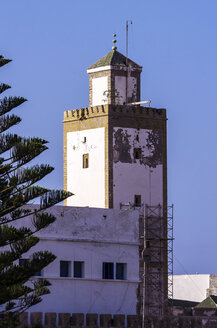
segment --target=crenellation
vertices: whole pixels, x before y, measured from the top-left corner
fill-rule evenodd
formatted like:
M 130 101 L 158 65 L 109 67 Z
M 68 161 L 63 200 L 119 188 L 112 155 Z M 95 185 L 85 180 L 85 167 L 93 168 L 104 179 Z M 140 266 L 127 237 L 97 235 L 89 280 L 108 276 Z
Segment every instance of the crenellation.
M 68 110 L 64 112 L 64 121 L 80 120 L 88 118 L 95 117 L 103 115 L 115 115 L 113 116 L 119 115 L 129 117 L 145 117 L 159 120 L 160 119 L 166 119 L 166 109 L 162 108 L 145 107 L 137 105 L 137 106 L 116 105 L 104 104 L 106 105 L 93 106 L 76 109 L 72 110 Z

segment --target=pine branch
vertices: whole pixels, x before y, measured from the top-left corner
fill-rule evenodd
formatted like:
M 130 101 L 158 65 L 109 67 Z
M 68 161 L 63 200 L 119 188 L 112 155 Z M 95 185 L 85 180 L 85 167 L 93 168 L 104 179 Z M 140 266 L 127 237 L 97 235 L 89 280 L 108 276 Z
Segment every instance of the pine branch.
M 42 213 L 37 213 L 33 216 L 32 221 L 33 224 L 36 229 L 36 233 L 37 232 L 40 230 L 45 228 L 55 221 L 56 219 L 54 215 L 44 212 Z
M 22 97 L 5 97 L 1 100 L 0 101 L 0 116 L 5 114 L 10 111 L 14 108 L 20 105 L 26 101 L 28 100 Z
M 42 143 L 40 139 L 34 138 L 27 138 L 21 140 L 21 142 L 16 144 L 11 150 L 11 156 L 12 156 L 14 160 L 18 161 L 18 163 L 23 165 L 30 161 L 37 156 L 47 149 L 47 146 L 43 145 L 47 142 Z
M 0 94 L 7 90 L 8 89 L 12 87 L 6 84 L 2 83 L 0 85 Z
M 4 132 L 5 131 L 12 126 L 18 124 L 20 121 L 21 123 L 21 118 L 15 115 L 5 115 L 7 116 L 0 117 L 0 133 Z
M 48 165 L 37 165 L 27 168 L 26 164 L 47 149 L 47 141 L 39 138 L 25 138 L 9 133 L 1 134 L 10 128 L 20 122 L 20 118 L 14 115 L 7 115 L 11 110 L 25 102 L 27 100 L 22 97 L 4 97 L 0 102 L 0 154 L 6 153 L 0 159 L 0 247 L 7 247 L 0 252 L 0 303 L 1 307 L 0 314 L 0 328 L 14 327 L 18 324 L 16 317 L 21 313 L 33 305 L 41 301 L 41 296 L 49 292 L 48 286 L 51 284 L 45 280 L 37 280 L 34 284 L 32 289 L 23 285 L 38 271 L 42 269 L 55 259 L 55 255 L 48 252 L 40 252 L 34 253 L 28 261 L 22 266 L 15 264 L 17 260 L 21 258 L 23 254 L 30 250 L 40 239 L 32 235 L 55 221 L 55 217 L 51 214 L 44 212 L 44 210 L 60 202 L 73 194 L 60 190 L 50 190 L 33 185 L 54 169 Z M 11 225 L 14 221 L 32 215 L 32 228 L 23 227 L 18 229 Z M 23 206 L 38 197 L 40 198 L 40 204 L 38 209 Z M 0 83 L 0 94 L 10 88 L 8 84 Z M 0 57 L 0 67 L 11 61 L 0 56 Z M 5 224 L 10 222 L 10 227 Z
M 33 289 L 29 287 L 19 284 L 14 284 L 14 285 L 7 287 L 4 286 L 4 290 L 1 290 L 1 287 L 0 290 L 0 304 L 3 304 L 11 300 L 12 299 L 16 299 L 20 297 L 33 291 Z M 14 309 L 14 305 L 17 303 L 9 303 L 7 306 L 7 310 L 11 310 Z
M 13 60 L 7 59 L 6 59 L 2 56 L 0 54 L 0 67 L 1 67 L 8 63 L 12 61 Z
M 50 263 L 57 257 L 51 253 L 47 251 L 41 252 L 43 251 L 39 251 L 39 252 L 34 253 L 30 259 L 23 265 L 21 266 L 17 265 L 13 265 L 9 267 L 4 271 L 0 273 L 0 280 L 2 285 L 7 287 L 12 286 L 18 283 L 20 284 L 24 284 L 31 276 L 34 276 L 34 273 L 41 270 Z
M 1 154 L 11 149 L 17 143 L 21 142 L 22 138 L 15 134 L 4 134 L 0 136 L 0 154 Z M 1 170 L 0 169 L 0 174 L 2 174 Z
M 8 214 L 18 208 L 22 206 L 32 200 L 38 197 L 43 195 L 44 198 L 47 193 L 48 193 L 48 189 L 37 186 L 32 186 L 28 188 L 27 188 L 23 193 L 21 192 L 14 195 L 10 198 L 9 199 L 6 195 L 2 196 L 0 192 L 1 205 L 0 212 L 0 217 Z
M 0 247 L 4 246 L 23 239 L 31 233 L 31 230 L 25 227 L 18 229 L 14 227 L 6 225 L 2 226 L 0 226 Z
M 24 169 L 19 168 L 18 170 L 15 170 L 13 175 L 8 178 L 7 185 L 5 185 L 5 189 L 1 189 L 1 193 L 3 197 L 5 193 L 7 194 L 14 195 L 15 193 L 24 191 L 24 189 L 28 188 L 43 178 L 48 174 L 53 171 L 54 168 L 49 166 L 50 165 L 45 165 L 41 164 L 43 165 L 36 165 L 30 168 Z M 20 189 L 17 187 L 21 185 Z
M 38 208 L 39 209 L 35 209 L 32 211 L 27 211 L 25 214 L 25 209 L 23 212 L 23 209 L 17 209 L 13 211 L 10 213 L 11 217 L 11 218 L 6 217 L 8 216 L 0 215 L 0 225 L 10 223 L 17 220 L 22 219 L 28 216 L 35 215 L 38 213 L 55 205 L 67 198 L 74 195 L 73 193 L 60 190 L 61 191 L 56 190 L 52 190 L 54 191 L 51 191 L 49 196 L 47 195 L 45 196 L 46 200 L 45 203 L 41 197 L 40 199 L 41 203 Z M 47 200 L 51 197 L 53 193 L 59 193 L 58 197 L 55 195 L 53 199 L 48 204 Z

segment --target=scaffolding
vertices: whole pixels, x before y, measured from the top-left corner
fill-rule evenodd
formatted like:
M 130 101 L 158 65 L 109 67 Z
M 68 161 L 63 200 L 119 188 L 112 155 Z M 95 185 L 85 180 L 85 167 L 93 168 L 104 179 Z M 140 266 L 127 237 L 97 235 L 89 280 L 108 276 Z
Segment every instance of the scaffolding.
M 144 211 L 145 211 L 144 218 L 144 244 L 142 257 L 143 259 L 143 304 L 142 309 L 143 325 L 144 327 L 144 319 L 145 315 L 160 316 L 164 315 L 168 304 L 168 296 L 171 300 L 173 297 L 173 221 L 173 205 L 167 207 L 166 215 L 163 214 L 163 205 L 151 206 L 146 205 Z M 168 291 L 166 285 L 168 280 L 168 276 L 169 274 Z M 164 264 L 167 258 L 168 263 Z
M 144 225 L 144 233 L 143 266 L 143 316 L 148 315 L 159 316 L 163 314 L 164 306 L 164 293 L 165 295 L 163 276 L 164 278 L 164 258 L 163 253 L 164 247 L 163 243 L 164 237 L 162 205 L 152 206 L 145 205 Z
M 120 209 L 136 209 L 139 211 L 141 220 L 143 223 L 140 232 L 140 236 L 142 244 L 141 259 L 143 267 L 141 267 L 140 276 L 142 282 L 141 285 L 142 306 L 141 310 L 142 318 L 142 327 L 144 327 L 144 321 L 145 315 L 160 316 L 164 315 L 168 305 L 168 299 L 172 304 L 173 296 L 173 239 L 174 241 L 173 232 L 173 216 L 174 206 L 172 205 L 168 206 L 165 212 L 162 205 L 151 206 L 142 204 L 139 208 L 132 203 L 124 204 L 120 204 Z
M 167 231 L 168 241 L 167 245 L 168 249 L 167 248 L 168 258 L 168 299 L 172 306 L 173 298 L 173 242 L 174 238 L 173 231 L 173 219 L 174 207 L 173 205 L 169 205 L 167 211 Z

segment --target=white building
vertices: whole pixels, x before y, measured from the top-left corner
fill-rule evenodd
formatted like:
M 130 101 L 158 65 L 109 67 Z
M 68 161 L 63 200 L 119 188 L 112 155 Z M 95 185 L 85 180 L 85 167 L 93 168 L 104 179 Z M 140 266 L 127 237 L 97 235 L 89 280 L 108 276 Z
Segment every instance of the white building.
M 43 301 L 30 309 L 30 312 L 84 313 L 119 314 L 136 314 L 137 296 L 137 290 L 139 282 L 139 210 L 120 210 L 88 208 L 61 206 L 56 206 L 48 211 L 57 216 L 57 220 L 51 225 L 37 234 L 40 238 L 40 242 L 22 257 L 26 260 L 33 251 L 44 250 L 49 250 L 57 256 L 56 260 L 50 264 L 40 273 L 42 277 L 47 279 L 53 284 L 50 288 L 51 294 L 44 296 Z M 20 224 L 31 226 L 31 220 L 28 218 L 16 224 L 20 226 Z
M 173 278 L 173 289 L 174 299 L 187 300 L 189 301 L 202 302 L 207 296 L 212 295 L 217 295 L 217 275 L 207 274 L 190 274 L 188 275 L 174 275 Z

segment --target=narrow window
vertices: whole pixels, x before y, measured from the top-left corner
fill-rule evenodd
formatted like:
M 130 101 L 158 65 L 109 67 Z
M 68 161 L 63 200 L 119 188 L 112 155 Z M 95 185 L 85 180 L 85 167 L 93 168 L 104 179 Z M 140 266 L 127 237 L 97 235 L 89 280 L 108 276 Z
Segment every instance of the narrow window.
M 24 259 L 19 259 L 19 266 L 23 266 L 27 264 L 29 260 L 27 259 L 26 259 L 22 258 Z M 42 276 L 42 271 L 38 271 L 36 272 L 35 272 L 33 276 Z
M 140 205 L 141 207 L 141 195 L 135 195 L 134 198 L 134 205 L 139 207 Z
M 34 276 L 42 276 L 42 271 L 38 271 L 34 273 Z
M 88 168 L 89 166 L 89 154 L 83 154 L 83 168 Z
M 60 261 L 60 277 L 69 277 L 70 275 L 70 261 Z
M 127 278 L 127 264 L 125 263 L 116 263 L 116 279 L 119 280 L 126 280 Z
M 141 159 L 141 153 L 142 155 L 141 151 L 141 148 L 134 148 L 134 159 Z
M 28 263 L 28 259 L 27 259 L 21 258 L 23 259 L 19 259 L 19 266 L 23 266 L 27 264 Z
M 84 262 L 78 261 L 74 261 L 74 277 L 77 278 L 83 278 L 84 276 Z
M 103 276 L 102 274 L 103 279 L 114 279 L 114 263 L 108 262 L 104 262 L 103 265 Z

